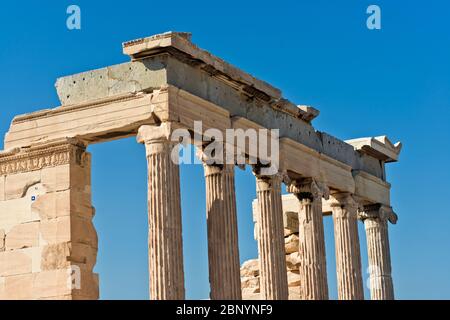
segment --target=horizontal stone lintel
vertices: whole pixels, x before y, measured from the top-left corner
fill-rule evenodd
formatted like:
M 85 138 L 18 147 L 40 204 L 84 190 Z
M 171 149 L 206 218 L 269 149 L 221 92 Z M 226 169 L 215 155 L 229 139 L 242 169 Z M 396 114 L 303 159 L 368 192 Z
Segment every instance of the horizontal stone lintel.
M 253 129 L 275 128 L 268 118 L 250 119 L 239 116 L 233 116 L 229 110 L 174 86 L 167 86 L 152 92 L 126 96 L 119 96 L 115 99 L 99 100 L 89 103 L 57 108 L 16 117 L 12 124 L 5 141 L 5 146 L 15 148 L 45 143 L 46 139 L 55 140 L 72 137 L 86 144 L 102 142 L 136 134 L 138 128 L 144 124 L 153 124 L 159 121 L 173 121 L 194 132 L 194 121 L 202 121 L 203 129 L 216 128 L 223 131 L 229 128 Z M 368 186 L 383 177 L 383 171 L 379 160 L 366 155 L 363 159 L 360 153 L 344 142 L 323 133 L 315 131 L 313 127 L 298 119 L 291 130 L 297 130 L 306 140 L 290 138 L 282 135 L 280 139 L 280 165 L 282 169 L 302 177 L 310 177 L 323 182 L 334 189 L 347 192 L 361 192 L 365 198 L 370 197 L 371 188 Z M 379 183 L 375 201 L 386 195 L 386 187 Z M 6 150 L 0 157 L 0 166 L 8 159 Z M 354 176 L 356 171 L 366 175 Z M 4 170 L 10 170 L 3 164 Z
M 165 90 L 156 90 L 156 92 L 117 96 L 113 98 L 101 99 L 76 105 L 66 106 L 36 112 L 15 117 L 5 138 L 5 149 L 11 149 L 19 147 L 27 147 L 32 145 L 66 137 L 76 138 L 88 144 L 103 142 L 136 135 L 138 128 L 144 124 L 154 124 L 156 115 L 161 121 L 168 120 L 164 113 L 168 110 L 167 106 L 167 95 L 161 92 Z

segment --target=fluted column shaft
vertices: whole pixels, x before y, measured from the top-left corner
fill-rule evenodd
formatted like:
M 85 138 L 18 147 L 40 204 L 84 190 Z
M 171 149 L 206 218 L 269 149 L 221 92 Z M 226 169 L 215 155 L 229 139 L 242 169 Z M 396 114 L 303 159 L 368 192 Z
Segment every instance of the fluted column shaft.
M 300 291 L 301 299 L 306 300 L 328 300 L 328 290 L 326 264 L 325 244 L 322 207 L 322 197 L 324 193 L 314 181 L 306 181 L 299 184 L 293 184 L 289 186 L 288 191 L 294 193 L 299 200 L 299 245 L 301 290 Z
M 210 289 L 210 298 L 214 300 L 238 300 L 242 299 L 241 288 L 238 236 L 234 176 L 234 165 L 210 165 L 204 164 L 206 187 L 206 206 L 208 238 L 209 275 Z
M 332 210 L 334 225 L 336 260 L 336 265 L 338 288 L 338 296 L 339 300 L 363 300 L 364 298 L 361 263 L 360 247 L 357 224 L 358 210 L 357 205 L 350 194 L 333 194 L 334 200 L 332 204 Z
M 393 282 L 391 274 L 391 264 L 390 249 L 388 231 L 388 221 L 394 212 L 389 208 L 381 206 L 373 208 L 377 206 L 370 206 L 363 208 L 365 209 L 362 215 L 362 219 L 364 222 L 366 233 L 368 254 L 370 278 L 370 292 L 372 300 L 394 300 L 394 293 Z M 390 220 L 396 222 L 396 215 L 394 220 Z
M 281 185 L 281 180 L 278 175 L 270 176 L 257 176 L 256 177 L 258 206 L 258 241 L 260 272 L 260 276 L 261 298 L 268 300 L 288 300 L 288 295 L 287 272 L 285 258 L 284 235 L 282 212 Z
M 185 295 L 184 283 L 181 216 L 179 171 L 179 166 L 172 160 L 171 155 L 174 145 L 169 139 L 170 133 L 169 125 L 164 124 L 160 126 L 143 126 L 139 129 L 138 142 L 145 143 L 148 167 L 148 210 L 149 232 L 148 240 L 149 250 L 150 296 L 152 300 L 167 300 L 184 299 Z

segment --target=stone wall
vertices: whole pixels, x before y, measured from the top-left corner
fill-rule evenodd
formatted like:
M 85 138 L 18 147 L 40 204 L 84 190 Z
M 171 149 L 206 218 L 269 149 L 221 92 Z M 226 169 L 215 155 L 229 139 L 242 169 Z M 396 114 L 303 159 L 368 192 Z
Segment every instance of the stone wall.
M 9 151 L 0 152 L 0 300 L 7 299 L 98 299 L 98 277 L 93 273 L 97 252 L 97 235 L 92 222 L 94 210 L 91 204 L 90 158 L 83 146 L 71 141 L 64 140 L 56 142 Z
M 286 259 L 288 282 L 290 300 L 299 300 L 301 287 L 299 271 L 299 248 L 298 225 L 298 218 L 297 213 L 288 211 L 284 213 L 284 228 Z M 257 300 L 261 299 L 260 294 L 259 263 L 259 259 L 252 259 L 243 263 L 241 267 L 241 278 L 242 298 L 245 300 Z M 257 223 L 255 223 L 255 228 L 257 228 Z

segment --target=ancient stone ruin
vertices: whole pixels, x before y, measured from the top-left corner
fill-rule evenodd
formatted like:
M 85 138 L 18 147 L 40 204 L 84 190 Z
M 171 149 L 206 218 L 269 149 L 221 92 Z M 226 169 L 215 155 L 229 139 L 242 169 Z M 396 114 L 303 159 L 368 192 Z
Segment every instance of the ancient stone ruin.
M 301 288 L 300 275 L 300 262 L 301 262 L 299 250 L 299 234 L 298 212 L 288 211 L 289 207 L 289 199 L 283 196 L 284 200 L 283 205 L 284 237 L 284 242 L 288 287 L 290 300 L 300 300 L 301 298 L 300 292 Z M 258 259 L 252 259 L 243 263 L 241 267 L 241 276 L 242 298 L 246 300 L 258 300 L 262 299 L 261 295 L 259 261 Z M 254 208 L 254 218 L 256 221 L 257 207 L 258 203 L 256 199 L 253 204 Z M 257 225 L 255 222 L 255 237 L 257 237 Z
M 99 276 L 93 272 L 98 248 L 97 234 L 92 221 L 95 211 L 91 202 L 91 155 L 85 150 L 89 145 L 132 136 L 145 146 L 148 165 L 149 266 L 151 299 L 185 299 L 179 177 L 179 167 L 170 156 L 177 144 L 170 137 L 177 128 L 187 129 L 189 133 L 207 136 L 209 128 L 223 133 L 228 129 L 279 129 L 279 160 L 275 174 L 267 174 L 264 170 L 270 161 L 249 145 L 236 151 L 252 165 L 255 176 L 257 195 L 253 209 L 259 256 L 256 263 L 246 263 L 240 271 L 234 179 L 235 165 L 211 163 L 203 156 L 206 184 L 210 299 L 328 299 L 323 219 L 330 215 L 334 221 L 339 299 L 364 299 L 357 223 L 362 220 L 366 228 L 372 299 L 394 299 L 387 222 L 396 223 L 396 216 L 391 208 L 390 185 L 386 180 L 385 163 L 398 161 L 401 143 L 394 144 L 385 136 L 342 141 L 326 133 L 315 130 L 311 123 L 320 113 L 310 106 L 299 106 L 283 98 L 280 90 L 242 71 L 194 45 L 189 34 L 170 32 L 124 43 L 123 52 L 131 58 L 130 62 L 59 78 L 55 85 L 62 106 L 14 117 L 4 141 L 4 151 L 0 151 L 0 299 L 99 299 Z M 290 195 L 281 197 L 282 182 L 286 184 Z M 194 121 L 201 121 L 202 129 L 200 133 Z M 198 146 L 201 154 L 208 144 Z

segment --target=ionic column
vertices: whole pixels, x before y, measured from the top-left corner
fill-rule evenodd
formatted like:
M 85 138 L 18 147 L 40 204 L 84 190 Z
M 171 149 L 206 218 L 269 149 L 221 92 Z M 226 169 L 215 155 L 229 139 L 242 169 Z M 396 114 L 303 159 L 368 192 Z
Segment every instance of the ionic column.
M 137 142 L 145 144 L 148 166 L 148 208 L 149 230 L 149 261 L 150 283 L 150 297 L 154 300 L 166 300 L 185 299 L 183 264 L 182 238 L 179 173 L 179 167 L 170 157 L 175 144 L 170 141 L 170 124 L 164 123 L 159 126 L 153 126 L 145 125 L 140 127 L 137 136 Z
M 234 165 L 227 164 L 223 165 L 212 165 L 204 164 L 204 168 L 206 184 L 206 206 L 208 238 L 209 277 L 210 285 L 210 298 L 214 300 L 238 300 L 242 299 L 241 288 L 237 222 L 234 177 Z
M 322 204 L 322 197 L 328 193 L 326 188 L 321 187 L 314 181 L 309 179 L 301 182 L 292 184 L 288 187 L 288 191 L 296 195 L 299 200 L 299 245 L 300 267 L 301 289 L 301 299 L 306 300 L 328 300 L 328 290 L 326 266 L 325 241 L 324 234 Z
M 372 300 L 394 300 L 394 295 L 393 281 L 391 274 L 391 265 L 390 250 L 388 232 L 388 220 L 395 225 L 397 217 L 390 207 L 379 205 L 373 205 L 365 206 L 363 212 L 360 213 L 360 219 L 364 221 L 366 233 L 370 276 L 370 292 Z
M 259 175 L 255 172 L 256 178 L 258 207 L 258 241 L 260 272 L 260 276 L 261 298 L 267 300 L 288 300 L 288 292 L 287 273 L 285 257 L 283 218 L 281 192 L 281 177 L 278 175 L 269 176 Z
M 357 204 L 351 195 L 347 193 L 339 193 L 333 195 L 333 200 L 331 204 L 334 223 L 335 244 L 336 254 L 336 265 L 338 288 L 338 296 L 339 300 L 363 300 L 364 298 L 361 265 L 360 247 L 357 224 L 358 208 Z

